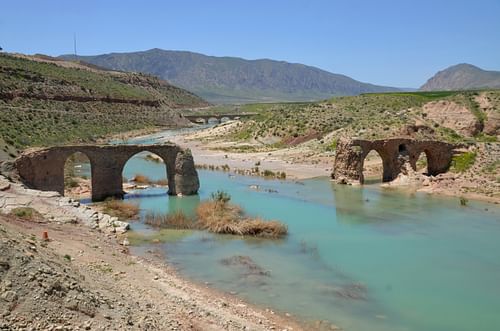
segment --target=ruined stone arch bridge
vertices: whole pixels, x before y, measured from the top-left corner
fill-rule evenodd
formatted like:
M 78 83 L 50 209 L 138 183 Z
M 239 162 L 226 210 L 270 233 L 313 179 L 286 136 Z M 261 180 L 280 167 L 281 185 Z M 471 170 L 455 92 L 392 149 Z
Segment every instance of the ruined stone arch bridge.
M 364 183 L 363 167 L 365 159 L 370 151 L 374 150 L 378 153 L 382 160 L 383 172 L 383 182 L 389 182 L 395 179 L 399 174 L 417 170 L 416 163 L 420 155 L 424 152 L 427 159 L 427 175 L 435 176 L 441 173 L 447 172 L 451 164 L 452 158 L 459 146 L 441 141 L 429 140 L 419 140 L 407 138 L 391 138 L 389 139 L 372 140 L 356 139 L 342 139 L 337 143 L 336 154 L 332 176 L 335 181 L 339 183 L 351 183 L 355 182 Z
M 255 115 L 258 113 L 236 113 L 232 114 L 214 114 L 212 115 L 208 114 L 188 115 L 183 115 L 183 117 L 194 123 L 201 123 L 205 124 L 209 122 L 210 121 L 214 122 L 221 123 L 225 120 L 236 120 L 244 118 L 247 118 Z
M 82 145 L 60 146 L 29 150 L 25 152 L 13 162 L 23 182 L 28 186 L 35 189 L 46 191 L 56 191 L 64 195 L 64 169 L 65 163 L 70 156 L 78 152 L 85 154 L 89 159 L 91 168 L 92 201 L 101 201 L 109 197 L 123 197 L 124 193 L 122 183 L 122 171 L 127 161 L 135 155 L 146 151 L 157 155 L 162 158 L 165 164 L 168 182 L 168 193 L 172 195 L 180 194 L 185 195 L 197 194 L 199 187 L 199 180 L 191 152 L 171 143 L 154 145 Z

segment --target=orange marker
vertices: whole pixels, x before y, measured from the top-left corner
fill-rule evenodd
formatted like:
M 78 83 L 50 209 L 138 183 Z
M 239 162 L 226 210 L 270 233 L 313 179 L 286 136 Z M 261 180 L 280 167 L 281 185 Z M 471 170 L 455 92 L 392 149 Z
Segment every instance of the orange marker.
M 43 231 L 42 239 L 45 241 L 48 241 L 49 240 L 48 235 L 48 231 Z

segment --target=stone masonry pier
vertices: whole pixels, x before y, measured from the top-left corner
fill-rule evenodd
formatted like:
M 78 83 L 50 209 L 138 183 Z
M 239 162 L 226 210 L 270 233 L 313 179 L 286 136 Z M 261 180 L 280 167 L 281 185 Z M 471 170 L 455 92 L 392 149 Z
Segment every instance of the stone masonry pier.
M 15 160 L 14 164 L 23 182 L 31 188 L 46 191 L 56 191 L 64 195 L 64 166 L 67 159 L 76 152 L 84 153 L 89 159 L 91 166 L 92 201 L 100 201 L 110 197 L 123 197 L 124 193 L 122 185 L 122 172 L 126 162 L 135 154 L 146 151 L 157 155 L 162 158 L 165 164 L 168 181 L 168 193 L 172 195 L 182 194 L 187 195 L 197 194 L 199 187 L 199 179 L 191 153 L 174 144 L 167 143 L 156 145 L 86 145 L 58 146 L 26 151 Z
M 445 172 L 449 169 L 456 146 L 445 142 L 428 140 L 417 140 L 406 138 L 393 138 L 389 139 L 373 140 L 354 139 L 352 140 L 342 139 L 337 143 L 335 162 L 332 177 L 337 183 L 347 183 L 358 182 L 363 184 L 364 180 L 363 171 L 364 160 L 371 150 L 375 150 L 381 157 L 383 164 L 383 181 L 388 182 L 394 180 L 405 168 L 406 164 L 410 164 L 411 168 L 416 171 L 416 163 L 421 153 L 425 153 L 427 160 L 427 174 L 433 176 Z

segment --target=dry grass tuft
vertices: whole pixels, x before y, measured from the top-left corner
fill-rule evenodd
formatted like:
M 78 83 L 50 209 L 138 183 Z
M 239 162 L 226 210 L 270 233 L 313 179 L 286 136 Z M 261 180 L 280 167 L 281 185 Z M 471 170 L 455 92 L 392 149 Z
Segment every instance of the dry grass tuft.
M 220 234 L 226 234 L 272 238 L 277 238 L 285 236 L 288 230 L 286 225 L 278 221 L 266 221 L 259 218 L 244 218 L 240 207 L 229 203 L 222 203 L 216 200 L 203 202 L 197 207 L 198 227 L 201 229 Z
M 287 235 L 288 230 L 286 225 L 278 221 L 266 221 L 259 218 L 245 218 L 243 212 L 239 206 L 229 203 L 230 197 L 227 193 L 219 191 L 212 195 L 211 199 L 203 202 L 198 205 L 196 212 L 196 219 L 186 216 L 182 211 L 166 214 L 148 213 L 145 218 L 145 223 L 154 227 L 172 229 L 192 229 L 205 230 L 213 233 L 222 234 L 228 234 L 244 236 L 251 236 L 269 238 L 278 238 Z
M 137 184 L 150 184 L 151 182 L 150 178 L 144 175 L 140 174 L 136 174 L 132 180 L 133 181 Z
M 168 186 L 168 180 L 166 179 L 161 179 L 157 180 L 153 183 L 160 186 Z
M 166 214 L 160 214 L 152 212 L 146 214 L 145 219 L 145 223 L 152 226 L 157 228 L 180 229 L 192 229 L 196 227 L 194 220 L 185 215 L 182 211 L 175 211 L 177 212 Z
M 103 202 L 103 212 L 112 216 L 118 217 L 121 220 L 125 220 L 133 218 L 137 216 L 139 212 L 139 207 L 137 204 L 125 202 L 120 200 L 111 199 Z

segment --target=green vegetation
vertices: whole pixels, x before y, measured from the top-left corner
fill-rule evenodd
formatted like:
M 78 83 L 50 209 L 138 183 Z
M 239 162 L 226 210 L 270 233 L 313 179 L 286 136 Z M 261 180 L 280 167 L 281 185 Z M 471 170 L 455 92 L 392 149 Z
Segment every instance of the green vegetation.
M 367 139 L 378 139 L 405 134 L 406 127 L 414 125 L 418 122 L 422 123 L 427 129 L 413 132 L 414 138 L 435 139 L 441 139 L 449 142 L 480 141 L 496 141 L 495 137 L 480 133 L 477 137 L 467 138 L 448 127 L 443 126 L 427 118 L 426 114 L 422 112 L 422 107 L 431 101 L 444 100 L 461 104 L 468 108 L 483 124 L 486 120 L 486 114 L 479 106 L 477 101 L 478 91 L 439 91 L 435 92 L 414 92 L 370 93 L 357 96 L 337 97 L 321 102 L 297 103 L 253 104 L 239 107 L 241 111 L 251 111 L 258 114 L 245 121 L 228 135 L 227 139 L 238 141 L 271 141 L 265 147 L 272 148 L 296 145 L 306 141 L 317 139 L 324 143 L 323 149 L 327 151 L 335 151 L 338 138 L 342 136 L 357 137 Z M 252 145 L 237 145 L 230 150 L 245 152 L 256 149 L 263 150 L 263 147 Z M 487 91 L 489 100 L 497 100 L 500 95 L 500 91 Z
M 212 200 L 220 204 L 225 204 L 229 202 L 231 198 L 231 197 L 227 192 L 219 190 L 215 191 L 217 192 L 212 192 L 210 196 L 211 200 Z
M 42 219 L 42 216 L 34 209 L 30 207 L 19 207 L 12 209 L 11 214 L 19 218 L 21 218 L 27 220 Z
M 54 59 L 45 62 L 36 58 L 28 59 L 0 53 L 0 132 L 2 151 L 13 158 L 24 147 L 63 144 L 69 142 L 94 142 L 110 134 L 139 129 L 151 128 L 155 126 L 178 126 L 181 120 L 173 109 L 177 108 L 207 105 L 204 101 L 189 92 L 170 85 L 154 77 L 138 74 L 103 71 L 76 63 L 56 65 L 61 62 Z
M 112 216 L 117 217 L 121 220 L 128 220 L 137 216 L 139 212 L 139 207 L 137 204 L 125 202 L 126 201 L 111 199 L 109 199 L 101 203 L 102 209 L 103 212 Z
M 476 152 L 466 152 L 458 155 L 454 155 L 452 159 L 451 170 L 457 172 L 464 172 L 470 168 L 475 162 L 476 156 Z
M 189 217 L 181 211 L 176 211 L 171 213 L 165 214 L 161 214 L 152 212 L 148 212 L 145 217 L 145 223 L 156 228 L 173 229 L 191 229 L 195 228 L 195 221 L 190 217 Z
M 468 199 L 467 199 L 464 197 L 459 197 L 459 201 L 461 206 L 466 206 L 468 203 Z
M 165 229 L 198 230 L 204 230 L 215 233 L 222 234 L 227 234 L 273 238 L 281 237 L 287 235 L 287 226 L 277 221 L 265 221 L 261 219 L 244 217 L 240 207 L 229 203 L 231 198 L 227 192 L 222 191 L 212 192 L 210 199 L 199 204 L 196 211 L 196 219 L 186 215 L 181 211 L 166 214 L 148 213 L 145 218 L 145 223 L 157 228 Z M 134 239 L 140 242 L 145 238 L 134 238 Z

